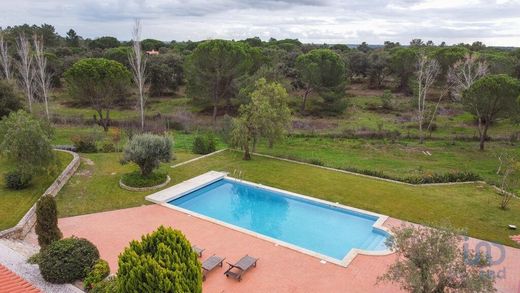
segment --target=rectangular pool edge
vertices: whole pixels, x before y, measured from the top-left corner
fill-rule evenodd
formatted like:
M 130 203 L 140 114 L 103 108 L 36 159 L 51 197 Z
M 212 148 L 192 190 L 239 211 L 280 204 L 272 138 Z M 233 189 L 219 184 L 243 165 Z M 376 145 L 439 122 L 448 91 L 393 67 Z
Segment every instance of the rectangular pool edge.
M 148 200 L 160 205 L 209 222 L 252 236 L 301 253 L 315 257 L 321 260 L 335 264 L 346 268 L 352 260 L 359 254 L 377 256 L 387 255 L 392 253 L 390 250 L 376 251 L 365 250 L 357 248 L 353 248 L 341 259 L 334 258 L 272 237 L 216 219 L 169 203 L 174 200 L 207 186 L 220 180 L 224 179 L 278 193 L 286 194 L 297 199 L 301 199 L 319 204 L 333 207 L 347 211 L 357 215 L 364 215 L 377 218 L 372 226 L 373 229 L 380 230 L 390 235 L 392 233 L 383 225 L 389 217 L 384 215 L 332 202 L 304 195 L 281 189 L 231 177 L 229 177 L 227 173 L 223 172 L 210 171 L 201 175 L 197 176 L 166 189 L 145 197 Z M 205 174 L 221 174 L 211 180 L 201 181 L 200 185 L 185 190 L 181 188 L 179 194 L 173 194 L 169 197 L 165 197 L 160 201 L 155 201 L 153 195 L 160 193 L 162 195 L 175 188 L 177 185 L 192 181 L 193 179 L 202 178 Z

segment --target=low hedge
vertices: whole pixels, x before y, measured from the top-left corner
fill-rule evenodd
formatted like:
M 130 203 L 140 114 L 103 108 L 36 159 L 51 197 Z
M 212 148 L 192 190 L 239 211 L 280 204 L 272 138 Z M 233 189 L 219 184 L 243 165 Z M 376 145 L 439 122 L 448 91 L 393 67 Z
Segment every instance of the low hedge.
M 95 286 L 106 278 L 107 278 L 110 272 L 110 270 L 108 262 L 102 259 L 99 259 L 93 266 L 92 268 L 87 274 L 84 280 L 83 281 L 84 287 L 88 290 L 92 289 Z
M 8 189 L 17 190 L 23 189 L 29 186 L 32 178 L 32 175 L 28 174 L 24 174 L 19 171 L 10 171 L 4 175 L 4 178 L 5 184 Z
M 145 187 L 150 187 L 158 185 L 165 182 L 167 179 L 167 174 L 162 172 L 152 172 L 149 176 L 144 176 L 138 171 L 134 171 L 134 172 L 123 174 L 121 180 L 122 183 L 127 186 L 140 188 Z

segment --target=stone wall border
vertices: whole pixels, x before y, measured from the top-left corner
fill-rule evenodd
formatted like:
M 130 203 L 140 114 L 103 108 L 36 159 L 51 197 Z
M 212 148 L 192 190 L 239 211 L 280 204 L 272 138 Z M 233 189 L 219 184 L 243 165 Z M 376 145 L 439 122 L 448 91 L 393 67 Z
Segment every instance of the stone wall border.
M 59 149 L 55 149 L 56 151 L 65 152 L 70 154 L 74 157 L 67 166 L 51 185 L 41 196 L 48 195 L 55 197 L 62 188 L 74 174 L 78 168 L 80 164 L 80 156 L 76 153 L 71 151 Z M 15 226 L 2 231 L 0 231 L 0 238 L 8 238 L 23 239 L 32 228 L 36 221 L 36 202 L 26 213 L 22 218 Z

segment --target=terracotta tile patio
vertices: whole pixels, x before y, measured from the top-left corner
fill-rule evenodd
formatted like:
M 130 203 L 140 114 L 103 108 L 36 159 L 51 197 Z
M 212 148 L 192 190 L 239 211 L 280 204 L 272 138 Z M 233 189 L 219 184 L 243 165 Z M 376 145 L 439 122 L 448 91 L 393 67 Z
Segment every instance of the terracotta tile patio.
M 113 272 L 117 272 L 117 257 L 131 239 L 139 239 L 141 235 L 153 231 L 161 224 L 181 230 L 193 244 L 206 248 L 201 259 L 205 259 L 213 254 L 226 257 L 228 261 L 233 262 L 246 254 L 260 258 L 258 266 L 246 274 L 241 282 L 226 278 L 223 274 L 225 268 L 217 269 L 209 274 L 204 284 L 204 292 L 399 292 L 399 287 L 387 283 L 376 285 L 376 280 L 395 259 L 395 255 L 383 256 L 372 256 L 358 255 L 347 268 L 328 263 L 322 264 L 319 259 L 272 243 L 180 212 L 157 205 L 149 205 L 140 207 L 60 219 L 59 225 L 65 236 L 73 235 L 87 238 L 97 245 L 103 258 L 109 262 Z M 506 275 L 497 281 L 497 289 L 501 292 L 520 293 L 520 249 L 505 247 L 505 260 L 493 267 L 494 271 Z M 401 224 L 400 220 L 390 219 L 384 225 L 389 227 Z M 475 247 L 479 241 L 475 239 L 468 239 L 469 248 Z M 492 254 L 497 257 L 501 252 L 493 246 Z

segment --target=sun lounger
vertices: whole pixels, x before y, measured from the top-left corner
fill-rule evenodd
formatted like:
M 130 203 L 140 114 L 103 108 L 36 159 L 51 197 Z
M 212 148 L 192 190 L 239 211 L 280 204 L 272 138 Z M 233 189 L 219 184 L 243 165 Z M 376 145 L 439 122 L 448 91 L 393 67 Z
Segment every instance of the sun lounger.
M 197 247 L 198 246 L 193 245 L 192 248 L 194 251 L 198 256 L 199 257 L 203 256 L 202 255 L 202 253 L 205 249 Z
M 215 255 L 213 255 L 207 259 L 202 263 L 203 275 L 203 282 L 206 278 L 207 273 L 208 273 L 218 266 L 222 267 L 223 263 L 223 262 L 225 258 L 222 258 Z
M 252 267 L 256 267 L 256 264 L 258 259 L 247 255 L 243 257 L 240 260 L 234 264 L 228 263 L 229 267 L 225 273 L 226 277 L 230 277 L 230 276 L 238 280 L 239 282 L 241 279 L 243 274 Z

